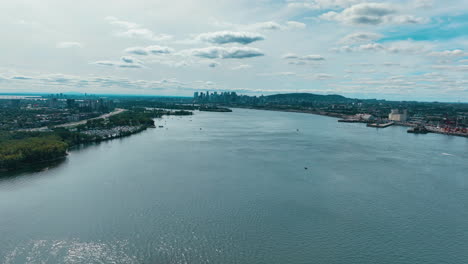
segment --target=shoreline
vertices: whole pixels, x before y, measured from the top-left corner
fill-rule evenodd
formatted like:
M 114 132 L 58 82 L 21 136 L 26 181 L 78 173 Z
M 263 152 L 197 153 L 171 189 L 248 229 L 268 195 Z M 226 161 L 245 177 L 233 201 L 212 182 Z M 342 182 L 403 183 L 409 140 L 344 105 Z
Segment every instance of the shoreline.
M 245 109 L 260 110 L 271 111 L 282 112 L 301 113 L 318 115 L 321 116 L 325 116 L 335 118 L 346 118 L 347 116 L 348 115 L 338 114 L 333 114 L 325 112 L 311 111 L 304 110 L 286 109 L 261 108 L 249 107 L 236 106 L 230 108 L 234 108 Z M 428 133 L 441 134 L 441 135 L 452 136 L 463 137 L 468 138 L 468 133 L 467 135 L 440 131 L 435 130 L 435 128 L 428 126 L 431 129 L 428 129 Z M 412 127 L 415 125 L 402 123 L 394 122 L 393 125 L 396 126 L 408 127 Z M 368 122 L 351 122 L 354 123 L 362 123 L 364 124 Z
M 0 171 L 16 171 L 31 165 L 37 164 L 44 161 L 40 159 L 40 151 L 47 151 L 48 157 L 59 158 L 66 157 L 70 149 L 81 144 L 94 143 L 130 136 L 144 131 L 150 128 L 156 128 L 155 119 L 167 115 L 184 116 L 193 114 L 192 112 L 180 110 L 181 111 L 131 111 L 118 108 L 116 111 L 109 113 L 103 118 L 91 119 L 98 120 L 88 124 L 89 120 L 82 124 L 83 121 L 65 124 L 60 127 L 61 130 L 45 131 L 44 136 L 36 135 L 24 136 L 15 141 L 15 139 L 6 137 L 9 144 L 11 144 L 9 151 L 16 154 L 16 156 L 11 155 L 4 159 L 0 160 Z M 28 140 L 42 140 L 46 142 L 34 151 L 29 151 L 29 147 L 23 144 Z M 21 156 L 21 149 L 26 149 L 29 156 Z M 59 152 L 52 144 L 57 144 L 61 147 Z M 77 125 L 85 127 L 81 129 L 73 127 Z M 110 117 L 115 115 L 121 116 L 113 119 Z M 50 145 L 52 145 L 50 152 L 46 147 Z M 73 132 L 66 128 L 74 128 Z M 43 131 L 34 131 L 34 133 L 40 133 Z M 14 133 L 19 131 L 11 131 Z
M 155 125 L 154 127 L 148 126 L 144 126 L 135 131 L 125 134 L 109 137 L 104 138 L 96 140 L 92 140 L 87 142 L 78 143 L 80 144 L 70 145 L 67 149 L 66 154 L 52 159 L 40 161 L 37 161 L 29 163 L 24 163 L 20 164 L 20 166 L 15 168 L 5 169 L 0 168 L 0 173 L 3 172 L 13 172 L 20 171 L 29 167 L 32 167 L 37 166 L 42 164 L 51 163 L 55 162 L 59 160 L 65 160 L 68 156 L 70 151 L 73 151 L 73 149 L 79 146 L 84 145 L 91 144 L 95 144 L 115 139 L 128 137 L 142 132 L 147 130 L 149 128 L 155 128 Z

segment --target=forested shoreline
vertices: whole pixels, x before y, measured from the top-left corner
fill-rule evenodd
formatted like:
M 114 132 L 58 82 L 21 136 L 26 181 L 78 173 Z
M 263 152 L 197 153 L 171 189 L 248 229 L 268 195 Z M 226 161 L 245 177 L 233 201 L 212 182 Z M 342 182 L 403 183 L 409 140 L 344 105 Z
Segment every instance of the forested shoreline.
M 72 129 L 62 128 L 56 128 L 51 131 L 45 132 L 5 131 L 0 131 L 0 171 L 16 170 L 28 165 L 43 162 L 59 159 L 66 156 L 69 148 L 83 143 L 98 142 L 113 138 L 122 137 L 137 133 L 155 126 L 153 118 L 159 118 L 165 115 L 191 115 L 193 112 L 184 111 L 148 110 L 141 108 L 136 108 L 105 119 L 96 119 L 88 121 L 86 124 L 80 125 Z M 109 136 L 91 135 L 87 131 L 105 131 L 122 127 L 130 127 L 134 129 Z

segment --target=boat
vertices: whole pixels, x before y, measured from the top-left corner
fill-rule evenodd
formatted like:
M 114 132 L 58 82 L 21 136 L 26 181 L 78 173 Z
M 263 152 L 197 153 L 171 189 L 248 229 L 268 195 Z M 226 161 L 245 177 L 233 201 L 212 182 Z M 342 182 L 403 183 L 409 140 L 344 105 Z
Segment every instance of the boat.
M 422 134 L 427 134 L 429 132 L 427 128 L 426 130 L 426 127 L 422 125 L 418 125 L 418 126 L 411 128 L 407 130 L 407 133 Z

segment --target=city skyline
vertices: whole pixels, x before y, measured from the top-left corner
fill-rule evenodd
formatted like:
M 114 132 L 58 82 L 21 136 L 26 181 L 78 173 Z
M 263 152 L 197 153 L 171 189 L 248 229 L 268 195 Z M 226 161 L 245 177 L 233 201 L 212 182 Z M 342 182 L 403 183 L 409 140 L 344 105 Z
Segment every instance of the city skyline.
M 29 92 L 52 93 L 78 92 L 82 93 L 192 96 L 195 91 L 227 91 L 251 95 L 303 92 L 321 94 L 339 94 L 350 98 L 401 100 L 468 102 L 468 94 L 466 74 L 468 69 L 468 8 L 462 0 L 441 1 L 362 1 L 358 0 L 310 1 L 198 1 L 194 3 L 185 0 L 171 1 L 107 1 L 93 2 L 49 1 L 47 6 L 42 3 L 26 1 L 3 1 L 0 6 L 5 13 L 0 19 L 4 26 L 0 31 L 4 37 L 1 46 L 4 51 L 0 68 L 0 93 Z

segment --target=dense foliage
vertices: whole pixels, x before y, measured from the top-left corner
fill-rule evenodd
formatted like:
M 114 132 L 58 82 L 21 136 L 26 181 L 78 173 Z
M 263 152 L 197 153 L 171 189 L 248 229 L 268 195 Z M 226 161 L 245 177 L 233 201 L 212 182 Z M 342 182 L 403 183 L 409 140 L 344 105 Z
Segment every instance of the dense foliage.
M 52 160 L 66 155 L 68 144 L 62 140 L 62 138 L 50 133 L 44 133 L 40 135 L 36 133 L 32 133 L 28 135 L 28 133 L 1 133 L 0 150 L 0 170 L 10 169 L 19 167 L 26 163 L 31 163 Z

